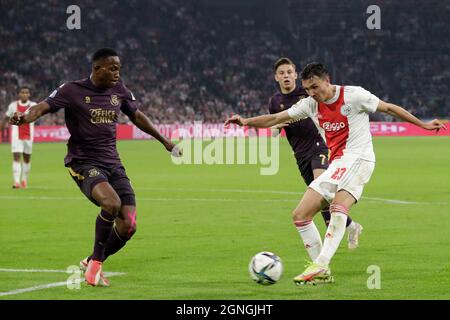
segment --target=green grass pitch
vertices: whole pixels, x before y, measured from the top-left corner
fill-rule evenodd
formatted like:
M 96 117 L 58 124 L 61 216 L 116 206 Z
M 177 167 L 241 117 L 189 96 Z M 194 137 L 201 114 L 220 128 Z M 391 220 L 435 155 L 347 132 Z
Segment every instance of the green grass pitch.
M 362 201 L 351 209 L 351 216 L 365 227 L 359 248 L 351 252 L 346 248 L 346 237 L 331 264 L 335 279 L 335 284 L 297 287 L 291 279 L 303 270 L 307 255 L 291 220 L 291 213 L 305 188 L 286 140 L 282 140 L 280 151 L 280 169 L 277 175 L 261 176 L 257 165 L 174 165 L 161 145 L 150 141 L 127 141 L 118 143 L 119 151 L 137 195 L 138 231 L 125 248 L 104 263 L 105 271 L 124 272 L 126 275 L 111 277 L 111 288 L 93 288 L 82 284 L 79 290 L 71 290 L 63 286 L 10 295 L 2 295 L 0 299 L 271 299 L 450 299 L 450 137 L 434 137 L 430 138 L 374 138 L 377 161 L 376 169 L 364 192 Z M 35 144 L 29 190 L 15 190 L 11 189 L 11 158 L 9 145 L 0 145 L 0 269 L 66 269 L 88 255 L 92 248 L 95 219 L 99 209 L 87 201 L 70 178 L 62 163 L 66 150 L 65 143 Z M 281 257 L 285 268 L 283 277 L 277 284 L 265 287 L 250 281 L 247 269 L 250 258 L 256 253 L 264 250 L 273 251 Z M 44 273 L 0 272 L 0 293 L 12 292 L 16 290 L 65 281 L 69 275 L 62 273 Z M 368 266 L 379 266 L 381 273 L 381 289 L 368 289 Z M 323 236 L 324 224 L 319 214 L 315 220 Z

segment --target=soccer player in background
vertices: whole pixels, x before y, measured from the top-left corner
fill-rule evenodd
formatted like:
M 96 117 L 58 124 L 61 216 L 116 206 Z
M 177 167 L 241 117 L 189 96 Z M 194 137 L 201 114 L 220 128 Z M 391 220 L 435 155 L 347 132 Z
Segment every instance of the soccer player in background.
M 301 74 L 302 86 L 310 96 L 301 100 L 288 109 L 275 114 L 265 115 L 249 118 L 245 118 L 235 115 L 226 120 L 225 125 L 235 124 L 260 128 L 268 128 L 289 121 L 310 117 L 318 129 L 325 134 L 327 144 L 330 150 L 330 165 L 327 170 L 310 184 L 298 206 L 293 212 L 293 220 L 296 225 L 314 224 L 313 217 L 325 204 L 330 204 L 331 218 L 322 247 L 321 237 L 316 228 L 311 228 L 300 233 L 304 243 L 308 244 L 312 247 L 321 246 L 312 262 L 308 266 L 304 272 L 294 278 L 294 282 L 298 284 L 324 282 L 330 282 L 332 278 L 329 272 L 329 265 L 344 235 L 347 218 L 349 210 L 360 198 L 365 184 L 369 181 L 375 166 L 375 158 L 370 130 L 369 113 L 377 112 L 383 112 L 428 130 L 446 129 L 443 123 L 436 119 L 429 122 L 424 122 L 417 118 L 400 106 L 385 102 L 361 87 L 353 86 L 343 86 L 331 84 L 329 74 L 322 64 L 314 62 L 306 65 Z
M 277 136 L 283 127 L 294 154 L 299 170 L 303 179 L 307 186 L 328 168 L 328 149 L 321 135 L 310 118 L 295 120 L 272 127 L 272 135 Z M 307 97 L 307 94 L 301 86 L 297 86 L 296 81 L 298 77 L 295 64 L 288 58 L 284 57 L 277 60 L 274 66 L 275 78 L 280 90 L 269 99 L 269 112 L 272 114 L 288 109 L 301 99 Z M 355 222 L 348 216 L 346 227 L 348 231 L 348 249 L 354 249 L 358 247 L 359 237 L 363 228 L 359 223 Z M 325 206 L 321 211 L 324 220 L 327 228 L 330 220 L 329 206 Z M 309 223 L 305 225 L 301 224 L 295 225 L 300 234 L 310 228 L 315 228 L 316 226 Z M 307 252 L 312 252 L 321 248 L 312 248 Z M 305 242 L 305 246 L 310 245 Z
M 28 178 L 31 167 L 31 157 L 33 144 L 34 130 L 34 123 L 27 123 L 19 126 L 12 126 L 11 131 L 11 149 L 13 156 L 13 164 L 12 168 L 13 176 L 13 188 L 17 189 L 22 188 L 27 188 L 28 184 Z M 25 112 L 37 103 L 29 100 L 30 96 L 30 89 L 23 85 L 19 90 L 19 99 L 10 103 L 7 109 L 6 115 L 0 125 L 0 132 L 2 132 L 8 122 L 15 112 Z
M 170 152 L 176 156 L 181 154 L 180 150 L 170 141 L 159 133 L 147 116 L 139 110 L 135 97 L 120 80 L 121 63 L 118 55 L 113 49 L 103 48 L 94 53 L 92 60 L 92 73 L 88 78 L 63 84 L 46 99 L 30 109 L 27 113 L 17 112 L 11 119 L 12 123 L 18 125 L 35 121 L 45 114 L 64 109 L 66 125 L 71 135 L 68 144 L 68 150 L 64 163 L 73 179 L 88 199 L 102 209 L 96 219 L 94 248 L 91 255 L 80 262 L 80 266 L 85 272 L 86 282 L 93 286 L 110 286 L 102 271 L 102 264 L 109 257 L 121 249 L 136 231 L 136 205 L 135 194 L 118 154 L 116 147 L 116 125 L 119 112 L 123 112 L 140 129 L 156 138 Z

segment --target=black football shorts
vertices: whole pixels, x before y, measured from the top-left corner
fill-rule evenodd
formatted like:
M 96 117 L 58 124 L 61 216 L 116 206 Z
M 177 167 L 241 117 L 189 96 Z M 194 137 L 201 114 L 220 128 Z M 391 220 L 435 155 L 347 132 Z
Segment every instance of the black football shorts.
M 322 169 L 326 170 L 329 164 L 328 161 L 328 149 L 319 149 L 318 151 L 307 157 L 297 157 L 297 163 L 299 170 L 306 185 L 309 185 L 314 179 L 313 170 L 318 169 Z
M 112 166 L 108 168 L 97 164 L 84 163 L 83 161 L 73 160 L 67 166 L 71 176 L 85 196 L 98 207 L 99 205 L 92 196 L 92 190 L 99 182 L 108 182 L 116 192 L 121 200 L 122 205 L 128 205 L 135 206 L 136 204 L 134 191 L 126 174 L 124 167 L 120 165 Z

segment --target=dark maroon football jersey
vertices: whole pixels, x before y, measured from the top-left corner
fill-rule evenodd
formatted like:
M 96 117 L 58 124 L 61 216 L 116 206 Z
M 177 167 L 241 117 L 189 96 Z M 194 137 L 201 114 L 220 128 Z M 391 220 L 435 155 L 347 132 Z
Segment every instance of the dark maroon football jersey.
M 71 135 L 68 142 L 68 151 L 64 161 L 66 165 L 74 159 L 108 165 L 122 164 L 116 147 L 116 127 L 118 116 L 120 111 L 129 116 L 135 113 L 137 109 L 135 98 L 132 93 L 120 82 L 116 84 L 113 88 L 99 89 L 88 78 L 86 79 L 65 83 L 53 92 L 45 101 L 50 105 L 52 113 L 64 108 L 66 125 Z
M 307 157 L 309 157 L 314 154 L 319 150 L 328 149 L 323 139 L 313 122 L 309 117 L 292 123 L 288 126 L 284 127 L 287 138 L 295 154 L 297 160 Z M 269 111 L 271 114 L 280 112 L 286 110 L 303 98 L 308 96 L 306 92 L 301 88 L 297 88 L 289 94 L 284 94 L 279 92 L 272 96 L 269 101 Z

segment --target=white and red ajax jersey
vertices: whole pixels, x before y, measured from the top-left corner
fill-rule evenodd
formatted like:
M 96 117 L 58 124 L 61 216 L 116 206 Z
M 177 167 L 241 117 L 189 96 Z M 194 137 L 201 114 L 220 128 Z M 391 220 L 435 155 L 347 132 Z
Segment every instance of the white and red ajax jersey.
M 374 113 L 377 109 L 380 99 L 361 87 L 353 86 L 340 86 L 336 85 L 336 93 L 333 98 L 323 103 L 318 103 L 311 97 L 303 99 L 291 107 L 288 111 L 290 117 L 296 120 L 309 117 L 312 119 L 321 134 L 325 139 L 330 151 L 330 163 L 334 160 L 340 158 L 344 155 L 353 155 L 359 158 L 370 161 L 375 161 L 369 122 L 369 112 Z
M 18 126 L 14 126 L 16 125 L 11 126 L 11 141 L 24 140 L 33 140 L 34 132 L 34 123 L 25 124 Z M 10 103 L 7 110 L 6 115 L 11 118 L 15 112 L 22 112 L 24 113 L 32 106 L 36 105 L 36 103 L 32 101 L 28 101 L 22 104 L 20 101 L 15 101 Z

